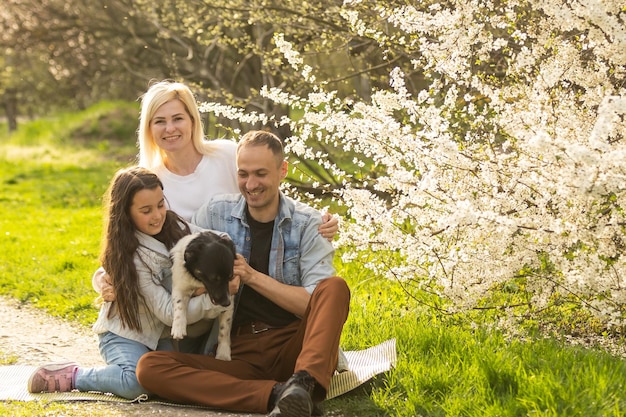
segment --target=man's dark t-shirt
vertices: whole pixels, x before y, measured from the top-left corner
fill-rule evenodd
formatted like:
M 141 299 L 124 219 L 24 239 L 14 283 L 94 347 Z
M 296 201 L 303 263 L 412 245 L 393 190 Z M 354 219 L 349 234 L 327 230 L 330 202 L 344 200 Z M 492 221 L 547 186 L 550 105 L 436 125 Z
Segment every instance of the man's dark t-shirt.
M 249 323 L 253 321 L 260 321 L 272 326 L 281 327 L 293 322 L 297 317 L 291 313 L 285 310 L 263 296 L 250 287 L 244 285 L 241 294 L 234 319 L 234 327 Z M 269 275 L 269 258 L 274 225 L 274 221 L 267 223 L 261 223 L 253 220 L 246 208 L 246 214 L 251 234 L 251 250 L 249 264 L 252 268 L 259 272 Z

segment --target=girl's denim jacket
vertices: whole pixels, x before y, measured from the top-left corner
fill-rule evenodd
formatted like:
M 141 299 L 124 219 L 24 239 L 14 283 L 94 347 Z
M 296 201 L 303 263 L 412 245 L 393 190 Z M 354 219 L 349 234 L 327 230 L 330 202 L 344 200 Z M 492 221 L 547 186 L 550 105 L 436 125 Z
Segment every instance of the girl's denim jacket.
M 279 211 L 274 226 L 269 262 L 269 275 L 280 282 L 290 285 L 302 286 L 311 294 L 320 281 L 336 274 L 333 264 L 334 249 L 331 243 L 319 234 L 318 228 L 322 221 L 321 214 L 316 210 L 304 204 L 287 197 L 281 191 L 280 196 Z M 235 244 L 237 250 L 248 262 L 251 247 L 249 226 L 246 217 L 246 202 L 241 194 L 218 195 L 198 210 L 192 218 L 192 223 L 200 227 L 227 233 Z

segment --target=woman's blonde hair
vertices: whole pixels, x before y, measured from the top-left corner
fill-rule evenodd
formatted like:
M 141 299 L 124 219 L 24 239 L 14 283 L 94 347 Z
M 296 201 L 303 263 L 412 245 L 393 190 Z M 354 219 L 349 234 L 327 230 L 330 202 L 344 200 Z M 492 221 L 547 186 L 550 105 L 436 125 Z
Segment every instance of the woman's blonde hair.
M 189 87 L 179 82 L 166 80 L 153 83 L 141 98 L 142 103 L 138 133 L 139 157 L 138 165 L 150 169 L 154 168 L 163 164 L 166 153 L 156 144 L 151 132 L 150 125 L 155 113 L 163 104 L 176 99 L 181 101 L 190 117 L 193 125 L 192 134 L 192 141 L 196 150 L 203 155 L 209 154 L 213 148 L 210 142 L 205 140 L 201 118 L 195 97 Z

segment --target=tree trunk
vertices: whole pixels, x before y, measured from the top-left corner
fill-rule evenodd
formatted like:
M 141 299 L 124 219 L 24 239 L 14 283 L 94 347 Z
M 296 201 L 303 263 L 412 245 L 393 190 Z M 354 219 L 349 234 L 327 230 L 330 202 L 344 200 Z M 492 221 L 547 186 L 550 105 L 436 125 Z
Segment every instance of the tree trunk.
M 17 128 L 17 97 L 16 90 L 12 88 L 5 90 L 5 101 L 4 99 L 6 118 L 7 116 L 8 127 L 8 131 L 11 132 L 15 131 Z

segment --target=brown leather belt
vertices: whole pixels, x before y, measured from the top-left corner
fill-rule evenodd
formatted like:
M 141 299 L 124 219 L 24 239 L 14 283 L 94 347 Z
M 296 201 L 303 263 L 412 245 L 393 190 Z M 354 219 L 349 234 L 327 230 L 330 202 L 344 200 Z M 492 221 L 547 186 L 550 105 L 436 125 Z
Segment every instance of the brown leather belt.
M 233 329 L 232 334 L 237 336 L 241 335 L 252 334 L 256 334 L 264 332 L 268 330 L 273 329 L 279 328 L 279 326 L 272 326 L 266 323 L 258 321 L 254 321 L 249 323 L 241 325 Z

